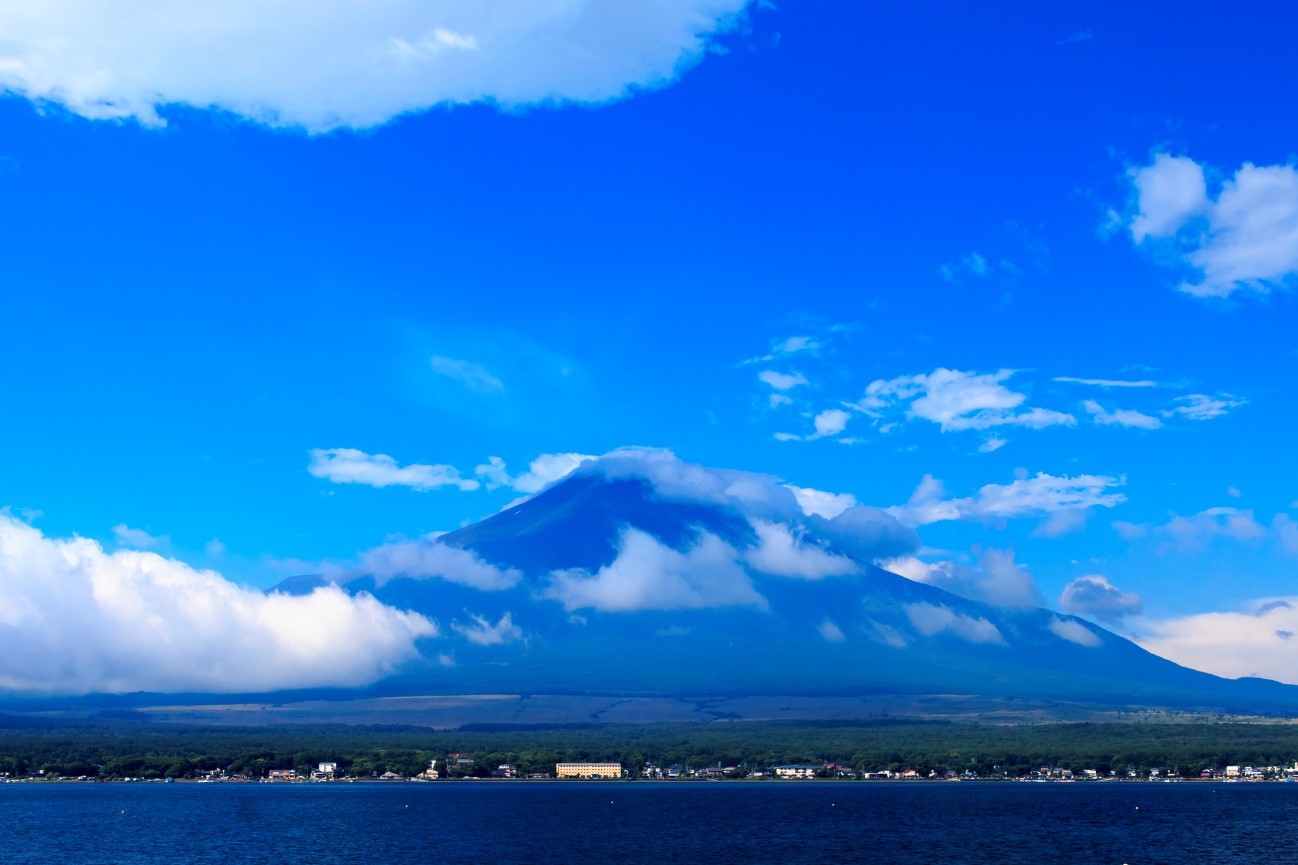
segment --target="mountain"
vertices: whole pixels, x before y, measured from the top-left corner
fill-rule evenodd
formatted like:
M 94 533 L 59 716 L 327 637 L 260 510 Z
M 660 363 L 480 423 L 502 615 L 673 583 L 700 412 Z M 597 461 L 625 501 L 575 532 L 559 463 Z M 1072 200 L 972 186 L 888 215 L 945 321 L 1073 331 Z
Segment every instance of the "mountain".
M 594 693 L 636 695 L 843 695 L 877 693 L 949 693 L 1102 703 L 1208 707 L 1247 712 L 1298 705 L 1298 688 L 1262 680 L 1228 680 L 1178 666 L 1089 621 L 1040 608 L 1000 608 L 900 576 L 876 565 L 913 551 L 919 543 L 913 531 L 878 509 L 855 505 L 830 517 L 805 510 L 794 490 L 767 476 L 688 465 L 665 452 L 633 449 L 591 461 L 546 490 L 485 520 L 439 537 L 393 543 L 369 551 L 354 569 L 282 582 L 276 590 L 301 594 L 328 580 L 440 621 L 441 635 L 424 650 L 425 660 L 396 674 L 387 686 L 419 693 Z

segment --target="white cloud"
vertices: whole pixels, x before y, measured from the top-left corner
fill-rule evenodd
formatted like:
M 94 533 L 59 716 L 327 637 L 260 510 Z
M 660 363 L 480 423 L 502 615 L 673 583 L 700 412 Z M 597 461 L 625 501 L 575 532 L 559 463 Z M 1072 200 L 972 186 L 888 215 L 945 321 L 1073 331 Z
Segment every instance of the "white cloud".
M 504 460 L 497 456 L 489 457 L 488 463 L 475 467 L 475 474 L 483 480 L 491 490 L 505 485 L 519 492 L 530 495 L 567 476 L 580 467 L 583 462 L 597 458 L 593 456 L 579 453 L 554 453 L 540 455 L 529 464 L 528 471 L 514 477 L 509 476 Z
M 840 643 L 845 641 L 845 635 L 841 628 L 828 618 L 825 618 L 819 625 L 817 629 L 822 638 L 828 642 L 835 643 Z
M 602 611 L 669 610 L 737 606 L 746 606 L 767 609 L 767 601 L 754 587 L 749 576 L 737 561 L 739 552 L 714 535 L 704 532 L 690 549 L 682 553 L 665 546 L 650 535 L 635 529 L 627 529 L 623 534 L 616 560 L 593 574 L 577 569 L 554 572 L 544 595 L 560 602 L 569 610 L 591 608 Z
M 1138 244 L 1152 237 L 1176 241 L 1181 263 L 1198 272 L 1199 280 L 1182 282 L 1179 290 L 1198 297 L 1226 297 L 1245 288 L 1262 294 L 1278 286 L 1291 284 L 1298 275 L 1298 169 L 1291 165 L 1256 166 L 1247 162 L 1223 183 L 1215 198 L 1209 197 L 1203 166 L 1188 158 L 1157 154 L 1152 165 L 1130 171 L 1139 209 L 1130 222 L 1132 238 Z
M 1085 647 L 1091 648 L 1099 646 L 1102 642 L 1098 634 L 1080 622 L 1072 619 L 1065 619 L 1053 616 L 1048 628 L 1057 636 L 1063 639 Z
M 979 447 L 978 451 L 982 453 L 991 453 L 998 450 L 1007 444 L 1007 440 L 1001 437 L 992 435 L 988 437 Z
M 215 558 L 222 556 L 226 552 L 226 548 L 225 544 L 215 537 L 206 543 L 204 549 L 208 557 Z
M 1061 536 L 1079 530 L 1085 526 L 1089 514 L 1086 509 L 1079 508 L 1077 509 L 1062 509 L 1049 514 L 1032 532 L 1033 536 L 1052 538 Z
M 1009 425 L 1038 429 L 1056 425 L 1073 425 L 1077 420 L 1070 414 L 1039 408 L 1022 408 L 1027 395 L 1009 389 L 1002 384 L 1014 374 L 1014 370 L 1003 369 L 993 373 L 983 374 L 943 368 L 939 368 L 930 373 L 873 381 L 867 387 L 865 396 L 854 407 L 877 419 L 883 411 L 900 404 L 907 404 L 906 417 L 938 423 L 943 431 L 980 430 Z
M 46 0 L 38 5 L 10 4 L 0 9 L 0 87 L 37 102 L 57 104 L 88 118 L 133 118 L 147 125 L 161 124 L 158 108 L 175 104 L 222 109 L 270 126 L 299 126 L 315 133 L 340 127 L 368 128 L 433 106 L 485 102 L 508 108 L 569 103 L 595 104 L 621 98 L 638 89 L 664 86 L 707 54 L 715 35 L 737 25 L 746 0 L 693 0 L 554 2 L 531 0 L 389 0 L 385 2 L 282 0 L 272 3 L 233 0 L 200 7 L 177 0 L 160 0 L 123 7 L 89 0 Z
M 1152 430 L 1160 428 L 1162 424 L 1158 418 L 1134 410 L 1118 409 L 1110 412 L 1097 402 L 1093 400 L 1086 400 L 1082 403 L 1084 408 L 1093 418 L 1095 423 L 1099 425 L 1114 425 Z
M 1282 551 L 1290 555 L 1298 556 L 1298 523 L 1286 514 L 1281 513 L 1276 515 L 1271 524 L 1271 529 Z
M 1220 394 L 1214 397 L 1203 394 L 1192 394 L 1176 398 L 1179 405 L 1163 413 L 1164 417 L 1173 417 L 1180 416 L 1190 420 L 1201 421 L 1213 419 L 1224 415 L 1232 409 L 1246 404 L 1246 400 L 1227 394 Z
M 818 438 L 837 435 L 843 432 L 851 415 L 848 411 L 840 409 L 827 409 L 817 414 L 814 419 L 815 433 L 814 437 Z
M 1002 607 L 1025 608 L 1041 606 L 1042 599 L 1034 577 L 1025 569 L 1016 563 L 1013 549 L 978 551 L 975 567 L 948 561 L 930 563 L 913 556 L 902 556 L 879 563 L 882 568 L 915 581 L 937 586 L 962 597 Z
M 923 603 L 904 605 L 904 610 L 912 626 L 923 635 L 931 637 L 943 633 L 949 633 L 971 643 L 1005 645 L 1004 637 L 993 623 L 981 617 L 972 617 L 958 613 L 945 606 Z
M 500 380 L 482 365 L 464 360 L 433 355 L 430 359 L 430 366 L 435 373 L 459 382 L 469 389 L 482 393 L 498 393 L 504 391 L 504 385 Z
M 797 441 L 801 441 L 803 437 L 797 434 L 785 432 L 777 432 L 772 435 L 778 441 L 784 442 Z
M 850 558 L 830 553 L 802 537 L 796 535 L 787 525 L 755 519 L 750 521 L 758 539 L 757 545 L 744 552 L 743 559 L 749 566 L 762 573 L 778 576 L 815 580 L 830 576 L 840 576 L 854 574 L 859 570 L 858 565 Z
M 1143 602 L 1138 594 L 1121 590 L 1101 575 L 1088 575 L 1074 579 L 1064 587 L 1058 601 L 1060 608 L 1067 613 L 1107 622 L 1116 623 L 1129 616 L 1140 615 L 1143 611 Z
M 991 266 L 984 256 L 977 252 L 973 252 L 953 263 L 942 265 L 939 270 L 945 280 L 957 284 L 961 283 L 963 275 L 978 278 L 986 277 L 991 271 Z
M 451 485 L 462 491 L 477 490 L 481 484 L 475 480 L 462 478 L 454 466 L 413 464 L 400 467 L 393 458 L 384 454 L 371 454 L 352 448 L 317 449 L 309 451 L 311 459 L 308 468 L 310 475 L 337 483 L 353 483 L 381 488 L 389 486 L 405 486 L 420 492 Z
M 512 620 L 512 614 L 507 612 L 493 625 L 482 615 L 470 614 L 470 624 L 462 624 L 457 621 L 451 624 L 451 629 L 476 645 L 491 646 L 505 644 L 523 639 L 523 632 Z
M 1136 641 L 1149 651 L 1183 665 L 1229 678 L 1256 676 L 1298 685 L 1298 597 L 1278 597 L 1258 600 L 1242 612 L 1209 612 L 1177 618 L 1143 622 L 1146 633 Z
M 785 391 L 808 384 L 807 379 L 800 373 L 783 373 L 772 370 L 763 370 L 758 375 L 758 379 L 765 384 L 778 391 Z
M 1202 549 L 1214 540 L 1220 538 L 1244 542 L 1261 540 L 1267 536 L 1267 529 L 1257 521 L 1252 510 L 1229 507 L 1216 507 L 1207 509 L 1191 516 L 1172 515 L 1168 522 L 1157 525 L 1114 522 L 1114 528 L 1125 538 L 1129 540 L 1152 536 L 1165 539 L 1164 550 L 1187 552 Z
M 1076 510 L 1094 507 L 1113 507 L 1125 501 L 1125 495 L 1108 491 L 1125 483 L 1125 479 L 1095 475 L 1083 475 L 1072 477 L 1057 477 L 1043 472 L 1031 477 L 1020 478 L 1007 485 L 989 484 L 983 486 L 974 497 L 949 498 L 941 481 L 926 474 L 906 505 L 885 509 L 906 525 L 919 526 L 948 520 L 1003 518 L 1044 515 L 1063 510 Z
M 0 513 L 0 689 L 53 694 L 64 693 L 154 691 L 242 692 L 329 686 L 357 686 L 371 683 L 418 654 L 416 640 L 437 635 L 436 625 L 424 617 L 385 606 L 365 593 L 352 598 L 336 587 L 321 588 L 304 597 L 265 593 L 233 584 L 216 572 L 195 570 L 184 563 L 152 553 L 125 550 L 109 553 L 92 540 L 48 538 L 35 528 Z
M 511 588 L 519 583 L 524 575 L 516 569 L 498 567 L 484 561 L 472 552 L 440 542 L 431 535 L 418 540 L 394 541 L 368 550 L 361 554 L 356 565 L 351 568 L 327 567 L 329 575 L 340 580 L 362 575 L 372 576 L 379 586 L 395 578 L 421 579 L 436 579 L 485 591 L 499 591 Z
M 818 353 L 824 346 L 820 340 L 806 335 L 796 335 L 772 342 L 770 353 L 747 359 L 741 363 L 745 365 L 760 363 L 767 363 L 792 355 L 804 353 L 814 355 Z
M 540 455 L 529 464 L 528 471 L 514 479 L 513 488 L 522 493 L 535 493 L 552 483 L 573 473 L 584 461 L 596 459 L 594 456 L 578 453 L 554 453 Z
M 114 539 L 119 546 L 147 550 L 170 547 L 170 538 L 166 536 L 156 536 L 144 530 L 129 527 L 124 524 L 118 524 L 113 527 Z
M 827 519 L 833 519 L 849 508 L 858 505 L 855 497 L 848 493 L 837 494 L 810 488 L 806 488 L 785 484 L 786 488 L 793 492 L 795 499 L 805 515 L 818 515 Z
M 1138 211 L 1131 220 L 1130 229 L 1134 241 L 1139 243 L 1151 236 L 1167 236 L 1173 234 L 1194 216 L 1206 210 L 1209 204 L 1206 182 L 1202 167 L 1192 159 L 1163 154 L 1157 154 L 1151 166 L 1130 169 L 1128 173 L 1136 193 Z
M 1158 382 L 1151 380 L 1124 380 L 1083 378 L 1063 376 L 1057 376 L 1052 381 L 1063 383 L 1072 383 L 1107 388 L 1143 388 L 1158 387 Z

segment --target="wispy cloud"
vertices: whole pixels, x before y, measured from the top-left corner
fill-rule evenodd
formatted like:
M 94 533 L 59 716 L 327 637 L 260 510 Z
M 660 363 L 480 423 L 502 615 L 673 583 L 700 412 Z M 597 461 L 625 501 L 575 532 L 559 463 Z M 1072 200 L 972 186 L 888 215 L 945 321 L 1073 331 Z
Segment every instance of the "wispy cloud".
M 114 539 L 119 546 L 137 549 L 147 550 L 166 549 L 170 547 L 170 538 L 166 536 L 156 536 L 145 530 L 130 527 L 124 524 L 120 524 L 113 527 Z
M 1079 384 L 1107 388 L 1147 388 L 1158 387 L 1158 381 L 1144 379 L 1140 380 L 1125 380 L 1094 378 L 1083 378 L 1067 376 L 1058 376 L 1053 378 L 1054 382 Z
M 865 396 L 853 406 L 878 420 L 888 411 L 905 406 L 905 417 L 937 423 L 943 431 L 983 430 L 1000 426 L 1019 426 L 1035 429 L 1058 425 L 1075 425 L 1076 419 L 1070 414 L 1049 409 L 1024 407 L 1028 395 L 1010 389 L 1004 384 L 1016 371 L 1007 369 L 983 374 L 940 367 L 931 373 L 906 376 L 871 382 L 866 389 Z
M 1160 428 L 1162 424 L 1158 418 L 1135 410 L 1123 409 L 1108 410 L 1095 400 L 1087 400 L 1082 403 L 1084 408 L 1091 416 L 1097 425 L 1113 425 L 1151 430 Z
M 1176 398 L 1177 405 L 1173 408 L 1163 412 L 1164 417 L 1181 417 L 1189 420 L 1198 421 L 1208 420 L 1223 416 L 1235 408 L 1245 405 L 1248 401 L 1230 394 L 1220 394 L 1213 396 L 1202 394 L 1191 394 Z
M 948 496 L 942 482 L 926 475 L 905 505 L 891 507 L 886 510 L 905 524 L 915 526 L 953 520 L 979 520 L 1048 515 L 1060 511 L 1073 511 L 1096 507 L 1110 508 L 1127 501 L 1123 494 L 1111 491 L 1125 483 L 1125 479 L 1100 475 L 1085 475 L 1061 477 L 1039 472 L 1036 476 L 1020 478 L 1008 484 L 986 484 L 974 496 L 955 498 Z
M 458 381 L 470 390 L 482 393 L 498 393 L 504 391 L 504 385 L 500 380 L 482 365 L 464 360 L 433 355 L 430 359 L 430 366 L 436 374 Z
M 337 483 L 361 484 L 376 487 L 400 486 L 422 491 L 451 486 L 463 491 L 477 490 L 481 484 L 476 480 L 461 477 L 459 470 L 452 466 L 416 464 L 401 466 L 391 457 L 385 454 L 370 454 L 354 448 L 311 449 L 308 470 L 311 475 Z

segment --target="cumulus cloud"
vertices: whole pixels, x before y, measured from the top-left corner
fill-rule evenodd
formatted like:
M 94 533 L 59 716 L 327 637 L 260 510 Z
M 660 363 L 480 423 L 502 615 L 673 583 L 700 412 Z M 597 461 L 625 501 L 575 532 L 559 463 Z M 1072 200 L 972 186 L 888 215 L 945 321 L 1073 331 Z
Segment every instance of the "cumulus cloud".
M 786 484 L 785 487 L 791 491 L 804 514 L 821 516 L 827 519 L 832 519 L 857 504 L 855 497 L 847 493 L 838 494 Z
M 773 389 L 779 391 L 785 391 L 808 384 L 806 377 L 799 373 L 783 373 L 772 370 L 763 370 L 758 375 L 759 380 Z
M 47 0 L 38 5 L 11 4 L 0 9 L 0 85 L 8 92 L 95 119 L 131 118 L 147 125 L 162 125 L 159 109 L 173 104 L 225 110 L 260 123 L 319 132 L 341 127 L 366 128 L 434 106 L 486 102 L 508 108 L 569 103 L 596 104 L 621 98 L 638 89 L 664 86 L 706 55 L 716 36 L 738 24 L 748 0 L 665 0 L 642 2 L 545 3 L 532 0 L 390 0 L 380 3 L 346 0 L 325 4 L 296 0 L 270 3 L 234 0 L 202 8 L 177 0 L 133 4 L 129 16 L 116 6 L 85 0 Z
M 753 519 L 752 525 L 759 542 L 744 552 L 743 559 L 752 568 L 766 574 L 812 580 L 828 577 L 854 574 L 860 569 L 852 559 L 826 551 L 811 541 L 796 534 L 785 524 Z
M 451 624 L 451 629 L 476 645 L 489 646 L 502 645 L 523 639 L 523 632 L 512 620 L 512 613 L 506 612 L 495 624 L 491 624 L 484 616 L 470 613 L 470 623 L 464 624 L 456 621 Z
M 926 603 L 904 604 L 904 611 L 912 626 L 923 635 L 930 637 L 940 634 L 947 633 L 971 643 L 1006 645 L 1006 641 L 997 627 L 985 618 L 968 616 L 954 611 L 945 606 Z
M 568 611 L 587 608 L 608 612 L 691 609 L 732 606 L 748 606 L 766 610 L 768 602 L 755 588 L 748 574 L 738 562 L 738 551 L 714 535 L 703 532 L 694 545 L 683 553 L 671 549 L 647 533 L 628 528 L 623 534 L 616 560 L 593 574 L 576 568 L 552 573 L 544 595 L 560 602 Z
M 1298 631 L 1298 597 L 1261 598 L 1242 611 L 1211 612 L 1143 623 L 1146 633 L 1136 641 L 1149 651 L 1183 665 L 1229 678 L 1256 676 L 1298 685 L 1298 641 L 1292 638 Z
M 1125 495 L 1109 491 L 1126 483 L 1124 479 L 1097 475 L 1081 475 L 1073 477 L 1059 477 L 1040 472 L 1036 476 L 1020 478 L 1007 485 L 985 484 L 973 497 L 949 498 L 941 481 L 925 475 L 906 505 L 890 507 L 886 511 L 906 525 L 920 526 L 942 521 L 1039 516 L 1063 510 L 1081 510 L 1094 507 L 1113 507 L 1125 501 Z
M 907 418 L 925 420 L 938 424 L 943 431 L 982 430 L 1002 426 L 1020 426 L 1036 429 L 1057 425 L 1075 425 L 1076 419 L 1071 414 L 1040 408 L 1025 408 L 1026 394 L 1009 389 L 1004 384 L 1016 371 L 1006 369 L 984 374 L 943 368 L 938 368 L 931 373 L 897 377 L 893 379 L 873 381 L 867 386 L 865 396 L 853 406 L 878 420 L 886 411 L 905 405 Z
M 786 518 L 801 511 L 793 494 L 774 476 L 744 471 L 710 468 L 683 461 L 668 449 L 629 447 L 615 450 L 582 467 L 581 471 L 597 473 L 611 480 L 638 478 L 651 484 L 657 497 L 662 499 L 707 504 L 734 506 L 748 515 L 766 518 L 776 515 Z
M 1209 206 L 1206 180 L 1202 167 L 1192 159 L 1159 153 L 1150 166 L 1130 169 L 1128 173 L 1137 197 L 1137 211 L 1130 221 L 1129 228 L 1134 241 L 1139 243 L 1151 236 L 1167 236 L 1173 234 L 1193 217 L 1204 212 Z
M 816 433 L 808 438 L 819 438 L 838 435 L 843 432 L 851 416 L 848 411 L 841 409 L 826 409 L 815 416 L 813 422 Z
M 1214 396 L 1203 394 L 1191 394 L 1176 398 L 1177 405 L 1168 411 L 1163 412 L 1164 417 L 1182 417 L 1189 420 L 1200 421 L 1213 419 L 1224 415 L 1233 409 L 1246 404 L 1245 400 L 1229 394 L 1221 394 Z
M 1134 410 L 1124 409 L 1116 409 L 1111 412 L 1106 409 L 1099 403 L 1093 400 L 1084 400 L 1083 405 L 1084 409 L 1091 415 L 1095 423 L 1099 425 L 1113 425 L 1151 430 L 1160 428 L 1162 424 L 1158 418 Z
M 472 552 L 440 542 L 434 537 L 429 536 L 416 540 L 396 541 L 372 548 L 361 554 L 356 565 L 350 568 L 326 567 L 329 576 L 342 581 L 361 575 L 372 576 L 379 586 L 395 578 L 422 579 L 436 579 L 485 591 L 499 591 L 511 588 L 522 580 L 523 574 L 515 569 L 498 567 L 484 561 Z
M 1016 563 L 1013 549 L 990 549 L 977 552 L 975 566 L 970 566 L 948 561 L 930 563 L 913 556 L 903 556 L 880 563 L 883 568 L 917 582 L 934 585 L 959 596 L 1001 607 L 1024 608 L 1041 606 L 1042 599 L 1034 577 L 1024 568 Z
M 481 484 L 476 480 L 461 477 L 459 470 L 452 466 L 416 464 L 401 466 L 392 457 L 385 454 L 370 454 L 354 448 L 317 449 L 310 450 L 308 470 L 311 475 L 337 483 L 352 483 L 377 487 L 402 486 L 421 491 L 453 486 L 462 491 L 477 490 Z
M 1075 579 L 1065 586 L 1058 600 L 1059 605 L 1063 612 L 1116 624 L 1126 617 L 1140 615 L 1143 611 L 1143 602 L 1138 594 L 1121 590 L 1101 575 L 1087 575 Z
M 358 686 L 371 683 L 418 654 L 416 641 L 437 635 L 436 625 L 422 616 L 387 607 L 365 593 L 352 598 L 336 587 L 319 588 L 307 596 L 269 595 L 233 584 L 214 571 L 196 570 L 182 562 L 153 553 L 125 550 L 109 553 L 92 540 L 51 538 L 27 524 L 0 512 L 0 689 L 61 695 L 92 692 L 175 691 L 243 692 L 326 686 Z
M 1247 162 L 1222 184 L 1214 197 L 1209 192 L 1203 165 L 1187 157 L 1158 153 L 1152 164 L 1129 171 L 1137 206 L 1128 226 L 1135 244 L 1158 238 L 1174 244 L 1180 265 L 1197 273 L 1198 280 L 1185 280 L 1179 290 L 1198 297 L 1228 297 L 1240 289 L 1264 293 L 1281 285 L 1291 285 L 1298 276 L 1298 168 L 1292 165 L 1256 166 Z
M 587 454 L 567 452 L 561 453 L 543 454 L 532 460 L 527 471 L 515 477 L 509 475 L 505 461 L 497 456 L 489 457 L 488 463 L 475 467 L 475 474 L 482 479 L 490 489 L 506 486 L 528 495 L 538 492 L 549 485 L 568 476 L 585 462 L 597 458 Z

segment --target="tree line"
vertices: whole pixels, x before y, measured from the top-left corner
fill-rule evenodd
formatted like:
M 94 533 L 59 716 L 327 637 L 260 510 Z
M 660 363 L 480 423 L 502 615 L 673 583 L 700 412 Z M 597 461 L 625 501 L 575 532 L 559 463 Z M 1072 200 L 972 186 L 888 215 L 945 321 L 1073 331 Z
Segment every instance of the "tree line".
M 634 772 L 646 763 L 693 768 L 708 766 L 738 767 L 740 771 L 791 763 L 836 763 L 868 771 L 914 769 L 921 773 L 951 771 L 1015 777 L 1043 766 L 1080 771 L 1173 770 L 1186 777 L 1228 765 L 1290 765 L 1298 758 L 1298 727 L 1284 724 L 1204 723 L 1049 723 L 1003 726 L 984 723 L 884 720 L 855 723 L 773 723 L 742 721 L 693 724 L 595 725 L 540 728 L 473 726 L 448 731 L 414 727 L 314 725 L 247 728 L 189 726 L 140 722 L 8 723 L 0 717 L 0 774 L 114 778 L 192 778 L 217 769 L 258 778 L 271 769 L 313 770 L 319 762 L 335 762 L 348 777 L 365 777 L 390 772 L 408 777 L 423 772 L 434 758 L 443 766 L 448 752 L 469 753 L 472 762 L 450 767 L 450 773 L 485 776 L 506 762 L 523 774 L 552 772 L 556 762 L 616 761 Z

